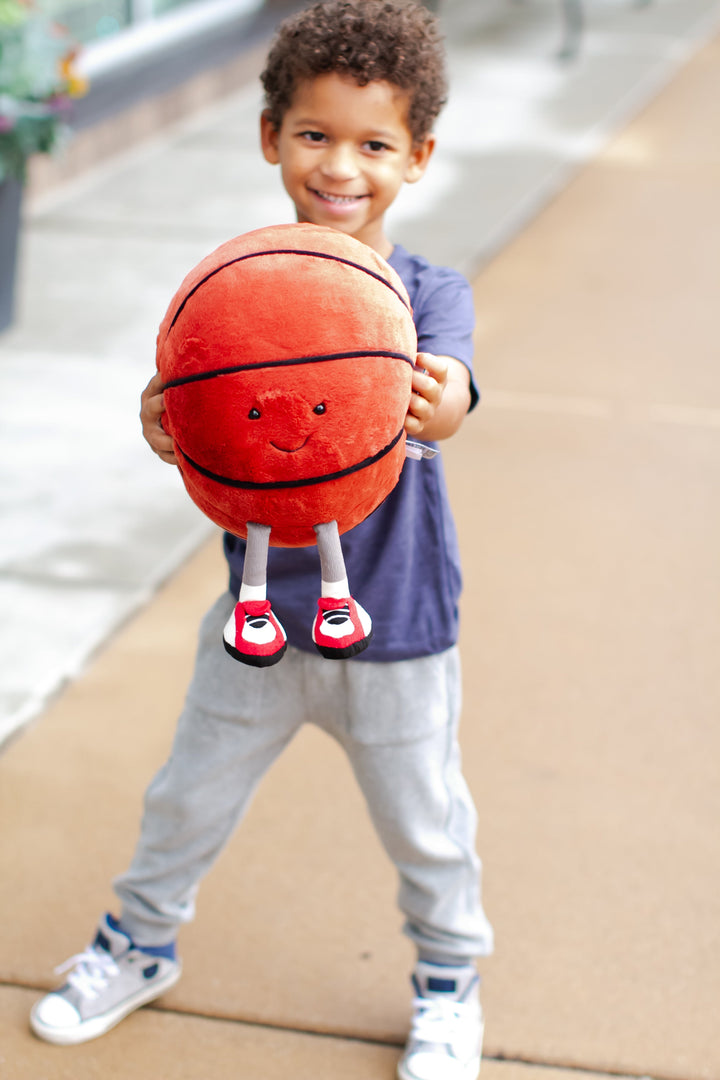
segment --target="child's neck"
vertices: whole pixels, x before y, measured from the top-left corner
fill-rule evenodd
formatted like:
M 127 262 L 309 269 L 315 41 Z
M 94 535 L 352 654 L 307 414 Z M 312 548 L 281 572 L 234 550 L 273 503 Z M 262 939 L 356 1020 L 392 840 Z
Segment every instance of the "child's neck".
M 383 232 L 377 243 L 373 243 L 369 245 L 384 259 L 388 259 L 394 249 L 394 245 Z
M 353 237 L 368 246 L 383 258 L 388 259 L 394 250 L 395 244 L 390 240 L 382 229 L 377 232 L 370 235 L 365 233 Z M 297 218 L 298 221 L 304 221 L 312 223 L 309 218 L 304 218 L 298 213 Z

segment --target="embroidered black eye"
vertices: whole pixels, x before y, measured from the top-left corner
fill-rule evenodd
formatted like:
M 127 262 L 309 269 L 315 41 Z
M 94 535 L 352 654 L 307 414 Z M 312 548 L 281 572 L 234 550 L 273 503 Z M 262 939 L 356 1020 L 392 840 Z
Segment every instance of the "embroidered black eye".
M 314 407 L 313 412 L 318 415 L 323 415 L 326 411 L 326 407 L 325 403 L 319 403 Z
M 261 417 L 261 413 L 257 408 L 253 407 L 248 414 L 248 418 L 252 420 L 256 420 Z

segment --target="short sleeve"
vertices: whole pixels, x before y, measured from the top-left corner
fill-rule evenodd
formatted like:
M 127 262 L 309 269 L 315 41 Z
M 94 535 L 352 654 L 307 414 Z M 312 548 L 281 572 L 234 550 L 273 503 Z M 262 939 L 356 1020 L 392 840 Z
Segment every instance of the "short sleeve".
M 411 256 L 401 248 L 396 248 L 389 261 L 399 273 L 408 289 L 418 338 L 418 351 L 453 357 L 465 364 L 470 372 L 471 410 L 478 403 L 480 395 L 474 379 L 473 363 L 475 315 L 473 294 L 469 282 L 460 272 L 448 267 L 434 266 L 421 257 Z

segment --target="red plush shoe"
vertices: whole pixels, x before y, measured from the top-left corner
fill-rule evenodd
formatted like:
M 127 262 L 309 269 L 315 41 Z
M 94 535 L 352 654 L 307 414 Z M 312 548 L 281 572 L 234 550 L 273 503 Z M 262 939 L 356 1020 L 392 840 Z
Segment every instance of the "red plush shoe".
M 238 661 L 254 666 L 261 667 L 273 665 L 281 659 L 287 648 L 287 643 L 285 631 L 272 612 L 270 601 L 254 601 L 238 602 L 231 617 L 225 627 L 223 637 L 225 650 Z
M 318 612 L 313 625 L 312 636 L 317 648 L 324 657 L 341 659 L 353 656 L 364 650 L 369 644 L 372 634 L 372 622 L 367 612 L 350 597 L 346 598 L 321 597 L 318 602 Z

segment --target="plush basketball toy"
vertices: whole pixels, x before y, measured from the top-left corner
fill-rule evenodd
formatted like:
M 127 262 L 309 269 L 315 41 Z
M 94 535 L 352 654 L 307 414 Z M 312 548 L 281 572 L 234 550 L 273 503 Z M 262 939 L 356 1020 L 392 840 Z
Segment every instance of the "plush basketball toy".
M 318 544 L 321 567 L 321 595 L 312 631 L 315 644 L 326 657 L 348 657 L 367 647 L 371 634 L 371 617 L 350 597 L 339 536 L 366 518 L 396 485 L 405 457 L 404 422 L 409 403 L 417 343 L 408 297 L 400 278 L 371 248 L 333 229 L 297 224 L 256 230 L 222 245 L 191 271 L 172 300 L 158 333 L 157 366 L 163 379 L 166 410 L 162 423 L 172 437 L 185 486 L 200 509 L 225 530 L 248 540 L 239 602 L 224 634 L 225 648 L 240 661 L 263 667 L 278 661 L 286 649 L 285 634 L 266 598 L 267 547 Z

